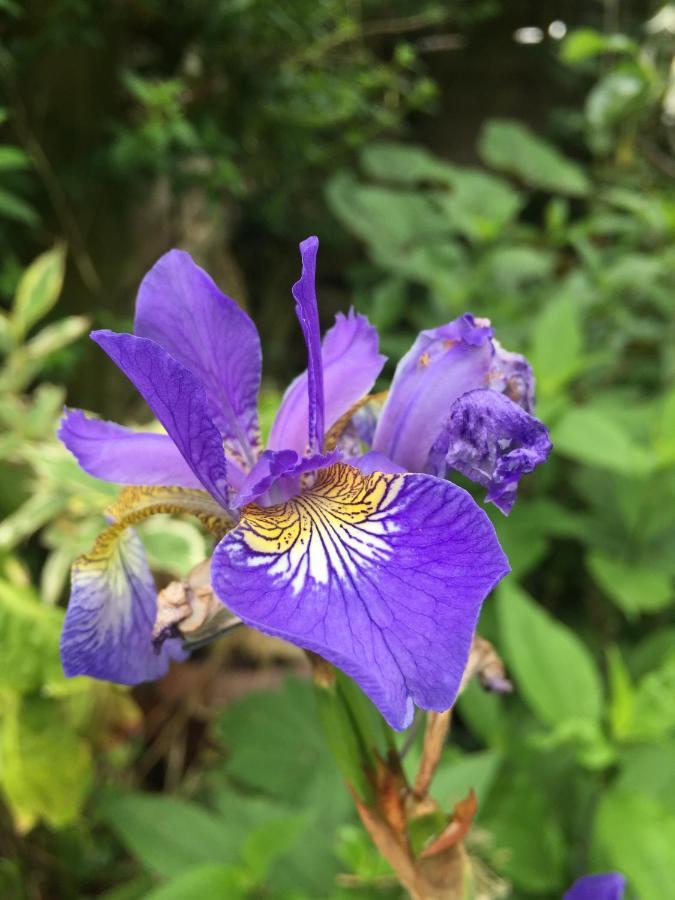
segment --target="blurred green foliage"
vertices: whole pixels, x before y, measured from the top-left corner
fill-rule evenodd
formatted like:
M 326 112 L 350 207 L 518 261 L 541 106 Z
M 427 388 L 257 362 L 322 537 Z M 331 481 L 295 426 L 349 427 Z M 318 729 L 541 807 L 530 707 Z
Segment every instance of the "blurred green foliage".
M 294 243 L 299 221 L 338 240 L 344 259 L 341 306 L 351 301 L 378 326 L 384 350 L 396 362 L 418 332 L 469 310 L 491 318 L 505 347 L 528 354 L 538 379 L 538 414 L 550 425 L 555 449 L 547 466 L 526 480 L 511 518 L 493 517 L 514 573 L 487 603 L 480 628 L 502 653 L 517 689 L 512 697 L 489 696 L 472 683 L 463 696 L 433 792 L 446 811 L 475 787 L 480 811 L 469 841 L 482 897 L 554 900 L 579 873 L 613 867 L 627 874 L 633 899 L 675 898 L 675 390 L 675 91 L 672 80 L 675 14 L 668 5 L 628 35 L 585 27 L 570 33 L 560 47 L 560 64 L 585 90 L 579 108 L 559 112 L 564 141 L 551 141 L 520 121 L 486 120 L 477 141 L 477 164 L 463 167 L 392 136 L 412 111 L 427 107 L 435 93 L 410 36 L 448 22 L 461 30 L 490 11 L 488 6 L 381 4 L 235 2 L 179 4 L 171 18 L 158 2 L 131 4 L 52 3 L 37 29 L 31 27 L 42 6 L 0 5 L 16 24 L 0 60 L 7 101 L 7 137 L 0 147 L 0 229 L 7 238 L 0 267 L 0 292 L 10 299 L 0 318 L 0 659 L 0 896 L 13 899 L 104 897 L 110 900 L 263 897 L 291 900 L 401 897 L 400 892 L 360 826 L 317 725 L 313 693 L 304 681 L 290 678 L 278 691 L 252 692 L 201 719 L 179 702 L 79 679 L 67 682 L 59 669 L 58 642 L 70 563 L 90 546 L 116 489 L 83 475 L 54 437 L 68 381 L 77 389 L 80 341 L 88 323 L 81 315 L 66 315 L 62 292 L 66 251 L 83 277 L 83 244 L 71 220 L 102 177 L 129 192 L 167 178 L 175 191 L 196 187 L 214 208 L 235 202 L 243 231 Z M 101 116 L 68 148 L 53 139 L 45 168 L 43 134 L 29 130 L 14 89 L 48 49 L 59 58 L 74 44 L 80 55 L 101 57 Z M 209 542 L 193 524 L 160 519 L 141 526 L 153 566 L 161 577 L 180 577 L 209 552 Z M 200 748 L 185 760 L 155 754 L 154 734 L 179 733 Z M 271 382 L 263 397 L 265 422 L 271 417 L 279 387 Z M 53 246 L 24 268 L 16 261 L 32 246 Z M 420 751 L 418 734 L 405 757 L 412 773 Z M 65 213 L 53 180 L 69 189 Z M 260 313 L 277 321 L 272 300 Z M 131 299 L 115 315 L 129 317 Z

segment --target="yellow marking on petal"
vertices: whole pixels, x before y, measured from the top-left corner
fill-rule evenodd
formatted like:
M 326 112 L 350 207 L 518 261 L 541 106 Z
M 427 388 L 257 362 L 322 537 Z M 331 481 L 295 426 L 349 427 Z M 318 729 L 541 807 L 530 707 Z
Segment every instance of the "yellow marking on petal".
M 428 351 L 424 351 L 421 355 L 418 361 L 418 365 L 423 368 L 428 367 L 430 360 L 430 356 Z
M 443 346 L 445 350 L 449 350 L 453 348 L 459 341 L 455 339 L 444 339 L 443 342 Z
M 319 471 L 313 488 L 282 504 L 266 508 L 253 504 L 244 508 L 241 526 L 242 537 L 250 550 L 265 557 L 278 556 L 280 561 L 272 566 L 274 573 L 292 578 L 292 588 L 298 594 L 308 577 L 322 583 L 327 582 L 331 570 L 338 577 L 358 577 L 359 568 L 364 562 L 385 560 L 391 552 L 386 537 L 397 527 L 387 513 L 398 494 L 403 481 L 402 476 L 379 473 L 364 476 L 354 467 L 340 463 Z
M 164 513 L 193 515 L 200 520 L 207 530 L 217 537 L 221 537 L 234 526 L 235 522 L 228 512 L 221 506 L 205 491 L 176 487 L 130 486 L 123 489 L 116 501 L 106 510 L 107 514 L 123 527 L 137 524 L 153 515 Z

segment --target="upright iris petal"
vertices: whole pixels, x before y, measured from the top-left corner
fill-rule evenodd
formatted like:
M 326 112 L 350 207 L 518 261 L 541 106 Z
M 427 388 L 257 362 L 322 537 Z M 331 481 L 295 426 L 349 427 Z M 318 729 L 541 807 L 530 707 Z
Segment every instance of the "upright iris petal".
M 207 273 L 197 266 L 186 252 L 173 250 L 163 256 L 144 278 L 138 293 L 134 330 L 138 336 L 151 339 L 197 377 L 204 387 L 211 407 L 211 415 L 222 434 L 228 451 L 247 468 L 257 459 L 260 443 L 257 409 L 257 398 L 261 375 L 261 352 L 259 336 L 254 323 L 236 303 L 221 292 Z
M 339 463 L 320 470 L 314 486 L 285 503 L 268 508 L 252 505 L 244 508 L 240 524 L 223 539 L 214 552 L 211 571 L 213 587 L 223 602 L 249 625 L 313 651 L 343 669 L 357 681 L 393 727 L 401 730 L 411 723 L 414 703 L 426 709 L 444 710 L 452 706 L 465 667 L 480 607 L 485 596 L 509 568 L 490 522 L 466 492 L 448 482 L 425 475 L 388 475 L 377 472 L 364 477 L 354 467 Z
M 355 314 L 353 310 L 346 316 L 338 313 L 335 324 L 326 334 L 322 344 L 318 343 L 313 323 L 318 322 L 318 317 L 314 284 L 315 262 L 318 240 L 312 237 L 300 245 L 303 262 L 303 277 L 294 287 L 294 296 L 302 298 L 302 305 L 298 299 L 299 315 L 308 350 L 308 369 L 294 380 L 286 392 L 272 426 L 268 446 L 272 450 L 292 449 L 302 454 L 307 448 L 307 436 L 310 431 L 315 441 L 327 431 L 362 398 L 370 391 L 386 360 L 378 351 L 377 332 L 364 316 Z M 316 387 L 318 371 L 322 371 L 324 423 L 320 429 L 310 421 L 311 410 L 317 408 Z
M 448 468 L 455 469 L 488 488 L 487 499 L 507 514 L 513 504 L 519 479 L 546 459 L 551 447 L 545 426 L 531 415 L 534 402 L 534 378 L 525 357 L 504 350 L 493 338 L 493 331 L 488 322 L 467 314 L 445 326 L 422 333 L 397 368 L 391 390 L 378 422 L 372 448 L 411 471 L 429 472 L 444 477 Z
M 564 894 L 563 900 L 622 900 L 626 883 L 625 877 L 618 873 L 589 875 L 581 878 Z

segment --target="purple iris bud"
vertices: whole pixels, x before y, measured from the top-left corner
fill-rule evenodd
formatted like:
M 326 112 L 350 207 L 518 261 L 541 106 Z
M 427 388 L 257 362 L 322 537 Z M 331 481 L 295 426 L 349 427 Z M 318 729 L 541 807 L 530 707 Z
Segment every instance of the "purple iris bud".
M 519 479 L 546 459 L 551 447 L 545 426 L 532 416 L 534 401 L 534 378 L 527 360 L 521 355 L 505 351 L 494 338 L 489 321 L 466 314 L 443 327 L 420 333 L 414 345 L 398 365 L 388 398 L 378 422 L 373 441 L 373 448 L 410 471 L 428 472 L 443 478 L 448 469 L 456 469 L 488 489 L 486 498 L 506 513 L 512 508 Z
M 137 487 L 124 491 L 109 529 L 74 567 L 72 592 L 62 638 L 62 658 L 66 672 L 131 683 L 159 677 L 181 652 L 169 628 L 160 629 L 164 642 L 153 648 L 156 589 L 139 541 L 128 528 L 150 512 L 193 512 L 220 537 L 211 562 L 210 581 L 217 597 L 246 624 L 320 655 L 353 677 L 395 729 L 408 726 L 415 706 L 443 712 L 453 704 L 468 658 L 482 601 L 509 569 L 491 523 L 465 490 L 431 474 L 414 474 L 396 456 L 376 448 L 366 455 L 345 443 L 325 453 L 325 436 L 369 393 L 383 365 L 375 330 L 362 315 L 340 315 L 321 341 L 315 283 L 317 238 L 301 243 L 302 273 L 292 292 L 308 352 L 308 368 L 288 388 L 272 428 L 267 451 L 260 446 L 257 411 L 261 363 L 259 336 L 250 318 L 185 254 L 174 250 L 162 258 L 144 279 L 138 297 L 135 335 L 98 331 L 91 335 L 136 387 L 167 432 L 162 435 L 138 432 L 69 411 L 59 434 L 85 470 L 100 478 Z M 467 316 L 425 337 L 427 364 L 465 373 L 459 396 L 472 388 L 478 363 L 489 373 L 496 354 L 489 325 Z M 500 377 L 525 399 L 529 387 L 515 361 L 503 360 Z M 369 443 L 374 422 L 367 412 L 354 423 L 354 441 Z M 405 401 L 430 413 L 424 381 L 422 395 L 413 391 Z M 425 462 L 438 435 L 429 433 Z
M 598 874 L 585 876 L 578 880 L 564 895 L 563 900 L 622 900 L 626 883 L 624 876 L 618 873 L 610 873 L 606 874 Z

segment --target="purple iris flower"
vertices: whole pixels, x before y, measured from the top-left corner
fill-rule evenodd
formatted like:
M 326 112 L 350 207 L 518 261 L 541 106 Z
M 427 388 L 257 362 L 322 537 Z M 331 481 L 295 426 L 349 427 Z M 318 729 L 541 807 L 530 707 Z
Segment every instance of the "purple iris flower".
M 219 538 L 211 563 L 211 583 L 219 599 L 248 625 L 319 654 L 354 678 L 395 729 L 409 725 L 415 705 L 442 712 L 455 701 L 483 599 L 509 569 L 490 521 L 466 491 L 435 475 L 409 473 L 405 468 L 424 469 L 417 454 L 387 454 L 393 443 L 382 438 L 372 454 L 345 459 L 340 449 L 326 449 L 326 435 L 370 391 L 385 361 L 378 351 L 376 331 L 361 314 L 339 315 L 321 342 L 314 282 L 318 239 L 309 238 L 300 245 L 303 274 L 292 290 L 308 353 L 308 369 L 289 386 L 273 424 L 267 449 L 262 451 L 256 412 L 262 360 L 258 335 L 252 320 L 183 252 L 173 250 L 160 259 L 144 279 L 138 293 L 134 335 L 99 330 L 91 335 L 139 390 L 167 434 L 141 433 L 68 410 L 59 436 L 89 474 L 128 486 L 109 512 L 110 525 L 90 552 L 75 563 L 61 647 L 65 674 L 83 674 L 128 684 L 159 677 L 182 651 L 176 638 L 166 640 L 157 654 L 151 644 L 157 590 L 132 526 L 153 512 L 192 512 Z M 489 328 L 466 318 L 447 327 L 451 333 L 464 329 L 468 343 L 494 358 Z M 439 418 L 428 392 L 409 392 L 408 414 L 429 432 L 427 417 Z M 379 431 L 398 433 L 386 411 Z M 432 428 L 427 451 L 438 435 Z
M 563 900 L 622 900 L 626 882 L 624 876 L 618 873 L 610 873 L 606 874 L 598 874 L 585 876 L 578 880 L 564 895 Z
M 426 472 L 442 477 L 452 468 L 488 488 L 486 499 L 506 514 L 514 504 L 519 478 L 547 459 L 551 446 L 546 427 L 532 415 L 534 400 L 534 377 L 525 357 L 504 350 L 494 338 L 489 320 L 466 315 L 436 329 L 421 332 L 413 346 L 400 362 L 374 434 L 373 448 L 409 471 Z

